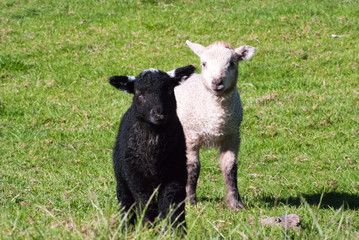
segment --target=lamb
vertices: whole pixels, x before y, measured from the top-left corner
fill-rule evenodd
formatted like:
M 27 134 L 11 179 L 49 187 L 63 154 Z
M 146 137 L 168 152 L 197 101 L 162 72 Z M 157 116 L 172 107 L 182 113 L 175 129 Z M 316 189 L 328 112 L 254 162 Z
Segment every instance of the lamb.
M 154 221 L 157 216 L 163 219 L 169 214 L 170 206 L 174 208 L 170 220 L 174 227 L 185 227 L 185 208 L 184 201 L 186 196 L 185 187 L 187 178 L 185 140 L 183 129 L 176 113 L 176 100 L 174 94 L 174 87 L 194 73 L 195 67 L 190 65 L 185 67 L 179 68 L 167 73 L 156 69 L 149 69 L 142 72 L 136 77 L 122 76 L 112 76 L 109 80 L 110 84 L 123 91 L 134 94 L 132 104 L 121 120 L 113 152 L 113 164 L 116 181 L 117 196 L 120 207 L 126 212 L 132 209 L 137 209 L 138 213 L 144 215 L 144 223 Z M 152 196 L 157 187 L 158 193 L 157 199 Z M 133 223 L 135 219 L 134 213 L 129 221 Z
M 186 43 L 194 53 L 200 57 L 202 70 L 201 74 L 193 74 L 186 82 L 175 88 L 175 94 L 178 106 L 177 113 L 183 127 L 186 139 L 187 154 L 187 163 L 188 177 L 186 187 L 187 200 L 192 204 L 196 204 L 197 200 L 196 193 L 197 182 L 200 172 L 199 149 L 203 147 L 218 147 L 220 151 L 220 161 L 222 173 L 226 186 L 226 205 L 232 210 L 245 208 L 238 193 L 237 180 L 237 159 L 240 142 L 240 134 L 239 129 L 243 116 L 243 111 L 239 93 L 236 86 L 238 77 L 238 62 L 245 60 L 249 60 L 256 53 L 256 48 L 249 46 L 243 46 L 234 49 L 228 44 L 224 42 L 215 42 L 206 47 L 191 42 L 187 40 Z

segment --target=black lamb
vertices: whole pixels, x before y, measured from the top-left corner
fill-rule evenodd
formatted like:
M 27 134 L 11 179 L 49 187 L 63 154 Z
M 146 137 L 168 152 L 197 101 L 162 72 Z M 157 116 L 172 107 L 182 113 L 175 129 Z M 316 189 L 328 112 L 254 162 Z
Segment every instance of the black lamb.
M 176 101 L 174 93 L 174 87 L 194 73 L 195 67 L 190 65 L 185 67 L 179 68 L 167 73 L 156 69 L 149 69 L 142 72 L 136 77 L 122 76 L 114 76 L 109 79 L 110 84 L 123 91 L 134 94 L 132 104 L 122 118 L 113 152 L 113 164 L 117 185 L 117 196 L 120 206 L 123 210 L 128 211 L 134 207 L 140 213 L 144 214 L 144 221 L 153 222 L 158 215 L 162 220 L 169 214 L 170 206 L 174 209 L 171 213 L 170 220 L 174 227 L 185 227 L 185 199 L 186 195 L 185 188 L 187 179 L 185 138 L 182 126 L 176 114 Z M 152 195 L 158 187 L 158 197 Z M 131 222 L 133 223 L 136 214 L 133 214 Z

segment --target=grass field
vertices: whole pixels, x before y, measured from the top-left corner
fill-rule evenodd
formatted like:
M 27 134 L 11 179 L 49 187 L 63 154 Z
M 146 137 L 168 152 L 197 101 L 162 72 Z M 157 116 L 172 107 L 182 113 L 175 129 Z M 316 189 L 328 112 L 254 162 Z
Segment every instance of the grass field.
M 201 151 L 202 167 L 198 190 L 198 206 L 186 206 L 187 239 L 359 239 L 359 47 L 358 43 L 359 23 L 359 2 L 355 0 L 299 1 L 273 1 L 269 0 L 237 1 L 140 1 L 0 0 L 0 239 L 181 239 L 161 225 L 151 228 L 140 226 L 128 227 L 118 218 L 111 154 L 119 122 L 131 101 L 131 96 L 116 90 L 107 83 L 108 77 L 116 74 L 135 75 L 152 66 L 166 71 L 189 64 L 195 64 L 199 69 L 199 58 L 184 44 L 186 40 L 207 45 L 214 41 L 223 40 L 235 47 L 247 44 L 258 48 L 252 60 L 240 64 L 238 85 L 244 107 L 244 120 L 241 129 L 242 139 L 238 172 L 239 190 L 247 209 L 239 212 L 229 212 L 223 201 L 225 189 L 218 161 L 218 152 L 213 149 Z M 301 217 L 301 229 L 297 231 L 259 225 L 258 219 L 294 213 Z M 333 39 L 332 33 L 343 37 Z

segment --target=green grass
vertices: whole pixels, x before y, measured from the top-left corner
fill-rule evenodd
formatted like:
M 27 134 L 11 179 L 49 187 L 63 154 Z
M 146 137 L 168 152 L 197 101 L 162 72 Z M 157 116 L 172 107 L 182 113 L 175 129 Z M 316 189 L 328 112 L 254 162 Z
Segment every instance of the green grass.
M 244 120 L 241 128 L 242 142 L 239 158 L 239 191 L 247 207 L 244 211 L 230 212 L 222 202 L 225 190 L 218 161 L 218 152 L 212 149 L 201 151 L 202 167 L 198 190 L 199 205 L 187 207 L 186 217 L 188 229 L 187 239 L 357 239 L 359 235 L 359 84 L 358 63 L 359 4 L 356 0 L 300 1 L 160 1 L 68 1 L 0 0 L 0 239 L 105 239 L 109 238 L 130 239 L 167 239 L 180 238 L 160 224 L 156 228 L 126 226 L 117 213 L 111 152 L 120 119 L 130 104 L 131 96 L 116 90 L 107 83 L 108 77 L 117 74 L 135 75 L 150 67 L 168 70 L 189 64 L 199 65 L 199 59 L 185 44 L 186 39 L 205 45 L 221 39 L 236 47 L 246 44 L 257 47 L 258 51 L 251 60 L 240 65 L 238 85 L 244 106 Z M 257 220 L 289 213 L 298 214 L 302 219 L 301 231 L 259 225 Z M 332 39 L 331 34 L 343 35 Z

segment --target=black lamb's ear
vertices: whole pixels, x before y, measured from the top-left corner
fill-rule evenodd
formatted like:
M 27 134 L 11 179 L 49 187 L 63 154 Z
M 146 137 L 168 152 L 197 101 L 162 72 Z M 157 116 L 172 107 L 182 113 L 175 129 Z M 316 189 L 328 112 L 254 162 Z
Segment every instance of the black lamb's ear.
M 192 75 L 196 69 L 193 65 L 186 65 L 188 66 L 178 68 L 173 70 L 169 72 L 167 72 L 169 76 L 177 80 L 178 81 L 177 84 L 178 84 L 184 81 Z
M 129 76 L 113 76 L 109 78 L 109 83 L 116 88 L 123 91 L 130 93 L 134 93 L 134 85 L 135 77 Z

